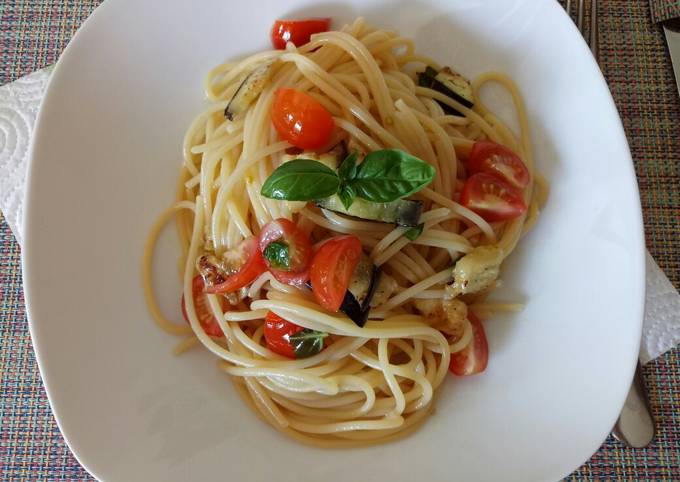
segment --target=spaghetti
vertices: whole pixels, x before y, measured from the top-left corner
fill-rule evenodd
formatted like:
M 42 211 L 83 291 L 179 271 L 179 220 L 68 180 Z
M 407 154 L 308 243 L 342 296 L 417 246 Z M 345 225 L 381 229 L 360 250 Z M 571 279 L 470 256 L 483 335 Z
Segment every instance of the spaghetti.
M 324 447 L 343 447 L 380 443 L 402 437 L 417 428 L 432 411 L 437 393 L 453 362 L 473 349 L 483 331 L 472 310 L 483 318 L 499 311 L 517 311 L 518 305 L 484 301 L 494 286 L 500 262 L 512 252 L 526 229 L 534 222 L 546 194 L 545 184 L 534 171 L 527 119 L 519 91 L 507 76 L 494 72 L 481 75 L 471 83 L 472 107 L 422 81 L 419 71 L 424 65 L 436 72 L 443 69 L 431 59 L 415 53 L 413 41 L 390 31 L 373 28 L 360 18 L 339 31 L 319 32 L 298 47 L 289 42 L 284 49 L 258 53 L 238 62 L 220 64 L 208 74 L 204 85 L 210 104 L 189 126 L 184 139 L 184 161 L 177 186 L 177 202 L 154 225 L 144 253 L 144 290 L 152 314 L 161 329 L 184 338 L 176 348 L 176 354 L 200 345 L 218 357 L 220 369 L 230 375 L 239 393 L 260 418 L 298 441 Z M 300 200 L 279 200 L 261 195 L 274 171 L 294 158 L 313 156 L 284 140 L 272 125 L 272 106 L 282 87 L 305 93 L 330 114 L 334 127 L 324 147 L 314 150 L 317 161 L 335 146 L 362 155 L 387 149 L 410 153 L 433 168 L 432 183 L 407 197 L 423 208 L 415 227 L 364 219 Z M 327 309 L 316 297 L 317 283 L 283 282 L 275 270 L 260 270 L 248 284 L 226 294 L 203 294 L 210 281 L 195 260 L 212 258 L 217 265 L 251 239 L 257 239 L 272 220 L 288 219 L 309 239 L 317 254 L 330 239 L 346 234 L 360 241 L 363 254 L 382 275 L 363 326 L 344 313 Z M 475 144 L 486 139 L 517 153 L 529 173 L 530 181 L 518 191 L 525 209 L 510 219 L 498 220 L 460 199 L 471 174 L 461 159 L 468 159 Z M 154 298 L 151 275 L 154 246 L 164 224 L 174 217 L 183 249 L 180 266 L 183 283 L 183 304 L 188 325 L 179 325 L 164 318 Z M 490 81 L 501 85 L 511 94 L 520 124 L 519 138 L 480 102 L 479 92 Z M 295 325 L 298 333 L 318 334 L 304 341 L 311 350 L 302 356 L 282 354 L 267 337 L 265 321 L 272 317 Z M 232 116 L 229 110 L 245 81 L 260 67 L 257 90 L 243 112 Z M 211 319 L 219 329 L 205 329 Z M 221 272 L 220 282 L 233 274 Z

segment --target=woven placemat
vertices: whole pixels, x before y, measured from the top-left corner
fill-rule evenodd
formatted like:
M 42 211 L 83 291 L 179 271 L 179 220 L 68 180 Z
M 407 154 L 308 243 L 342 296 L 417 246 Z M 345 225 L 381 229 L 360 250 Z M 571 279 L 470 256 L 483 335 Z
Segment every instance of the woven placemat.
M 678 234 L 680 214 L 680 105 L 666 48 L 659 27 L 652 22 L 649 5 L 645 0 L 600 1 L 600 35 L 602 67 L 622 116 L 635 161 L 643 205 L 648 248 L 676 287 L 680 284 L 680 238 Z M 75 459 L 65 444 L 53 417 L 39 375 L 28 332 L 21 281 L 19 247 L 0 215 L 0 479 L 5 480 L 92 480 Z M 643 368 L 658 426 L 656 441 L 645 449 L 628 449 L 610 437 L 595 455 L 567 480 L 601 480 L 680 481 L 680 350 L 676 349 Z M 54 62 L 77 28 L 96 6 L 100 0 L 0 0 L 0 85 Z

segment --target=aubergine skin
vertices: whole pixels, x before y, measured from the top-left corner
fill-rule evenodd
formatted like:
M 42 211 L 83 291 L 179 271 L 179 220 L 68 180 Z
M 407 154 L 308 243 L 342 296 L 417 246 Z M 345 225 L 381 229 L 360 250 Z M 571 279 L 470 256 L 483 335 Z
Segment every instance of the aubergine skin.
M 314 201 L 318 207 L 357 218 L 393 224 L 410 227 L 414 227 L 419 224 L 423 206 L 421 201 L 402 199 L 385 203 L 376 203 L 359 198 L 356 198 L 349 209 L 344 207 L 337 194 L 327 198 Z
M 339 310 L 346 314 L 351 320 L 355 322 L 358 326 L 363 327 L 366 321 L 368 315 L 368 311 L 363 311 L 361 306 L 351 292 L 347 290 Z
M 370 309 L 370 304 L 380 279 L 380 268 L 373 266 L 372 268 L 371 279 L 363 303 L 360 304 L 354 294 L 348 289 L 345 293 L 345 295 L 339 310 L 346 314 L 357 326 L 362 327 L 365 325 Z M 306 283 L 307 288 L 312 289 L 311 280 Z
M 366 295 L 362 304 L 358 302 L 354 294 L 349 290 L 346 291 L 343 301 L 340 307 L 340 311 L 342 311 L 360 327 L 365 325 L 370 309 L 370 304 L 378 284 L 381 272 L 379 268 L 373 266 L 371 280 Z
M 230 100 L 224 111 L 225 118 L 231 121 L 236 116 L 244 113 L 249 106 L 255 101 L 262 91 L 269 79 L 272 69 L 273 62 L 267 62 L 258 66 L 245 77 Z
M 455 100 L 466 107 L 472 108 L 474 104 L 470 99 L 460 95 L 450 87 L 452 83 L 447 81 L 454 76 L 460 80 L 466 82 L 469 89 L 469 82 L 461 76 L 446 68 L 439 72 L 429 66 L 423 71 L 418 73 L 418 85 L 422 87 L 427 87 Z M 462 115 L 459 111 L 444 103 L 437 100 L 437 102 L 442 108 L 446 114 L 455 115 Z

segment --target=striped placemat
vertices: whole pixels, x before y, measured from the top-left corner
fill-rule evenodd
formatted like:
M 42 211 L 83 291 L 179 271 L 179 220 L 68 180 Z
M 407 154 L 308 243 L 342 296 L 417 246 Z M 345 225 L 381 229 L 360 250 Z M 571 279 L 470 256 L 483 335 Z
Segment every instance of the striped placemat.
M 636 164 L 643 206 L 648 248 L 677 288 L 680 283 L 680 105 L 668 56 L 660 29 L 652 20 L 650 8 L 646 1 L 608 0 L 600 2 L 600 25 L 601 63 L 623 120 Z M 0 479 L 7 480 L 92 480 L 75 459 L 65 444 L 53 417 L 41 382 L 29 337 L 23 299 L 20 266 L 20 249 L 0 215 Z M 628 449 L 610 437 L 590 460 L 567 480 L 603 480 L 680 481 L 680 350 L 676 349 L 643 368 L 659 430 L 655 442 L 645 449 Z M 80 24 L 100 2 L 96 0 L 0 0 L 0 85 L 54 62 Z

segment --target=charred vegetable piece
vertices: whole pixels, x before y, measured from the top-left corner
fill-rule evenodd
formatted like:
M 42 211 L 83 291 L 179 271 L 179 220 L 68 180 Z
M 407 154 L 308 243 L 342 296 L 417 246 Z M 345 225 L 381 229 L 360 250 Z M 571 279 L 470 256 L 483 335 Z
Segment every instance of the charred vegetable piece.
M 225 292 L 220 292 L 231 305 L 236 305 L 240 301 L 246 298 L 248 290 L 247 286 L 241 286 L 237 283 L 232 283 L 239 277 L 238 273 L 243 263 L 242 254 L 239 249 L 225 252 L 222 259 L 218 259 L 215 255 L 203 255 L 198 258 L 196 262 L 196 267 L 199 274 L 203 281 L 203 288 L 206 292 L 215 293 L 216 286 L 224 286 L 228 278 L 232 286 L 230 290 Z
M 463 301 L 456 299 L 416 299 L 414 302 L 416 309 L 424 316 L 430 319 L 430 325 L 451 337 L 452 342 L 458 341 L 463 336 L 466 324 L 465 324 L 468 314 L 467 306 Z
M 368 256 L 362 253 L 359 261 L 353 273 L 347 289 L 360 306 L 364 306 L 370 291 L 373 280 L 375 267 Z
M 336 212 L 364 219 L 397 224 L 402 226 L 413 227 L 418 226 L 422 210 L 422 203 L 418 201 L 399 199 L 395 201 L 384 203 L 377 203 L 365 200 L 358 197 L 354 199 L 350 207 L 346 208 L 337 194 L 330 197 L 316 201 L 317 206 Z
M 342 303 L 339 309 L 343 312 L 359 326 L 363 327 L 367 319 L 372 299 L 381 278 L 379 269 L 375 267 L 368 256 L 362 254 L 361 258 L 354 271 L 349 285 Z
M 446 287 L 447 294 L 453 298 L 460 295 L 480 292 L 492 285 L 498 277 L 500 269 L 500 265 L 503 259 L 503 252 L 500 247 L 490 245 L 477 247 L 457 261 L 453 270 L 454 282 Z
M 236 91 L 226 108 L 224 114 L 228 120 L 233 120 L 234 116 L 241 114 L 256 100 L 264 88 L 272 72 L 273 60 L 257 67 L 250 73 L 246 77 Z
M 398 285 L 394 278 L 384 273 L 381 273 L 372 297 L 370 301 L 370 308 L 380 306 L 385 303 L 396 290 Z
M 435 81 L 437 81 L 452 93 L 451 97 L 457 100 L 467 107 L 473 107 L 474 101 L 472 86 L 468 80 L 448 67 L 443 67 L 435 77 Z
M 341 305 L 340 310 L 348 316 L 351 320 L 355 322 L 358 326 L 363 327 L 367 319 L 368 311 L 363 311 L 361 306 L 349 290 L 346 293 Z
M 438 73 L 435 69 L 428 65 L 425 70 L 425 71 L 418 73 L 418 84 L 419 86 L 431 88 L 434 83 L 434 79 Z
M 418 73 L 418 82 L 419 86 L 430 88 L 447 96 L 457 101 L 466 107 L 471 108 L 474 104 L 474 98 L 470 82 L 462 76 L 448 67 L 444 67 L 438 72 L 433 68 L 428 66 L 425 71 Z M 441 102 L 437 101 L 442 107 L 447 114 L 462 115 L 457 110 Z
M 228 270 L 217 257 L 213 255 L 203 255 L 196 259 L 196 267 L 206 286 L 211 287 L 218 284 L 223 283 L 228 276 L 234 273 L 226 271 Z M 237 267 L 233 272 L 238 270 Z

